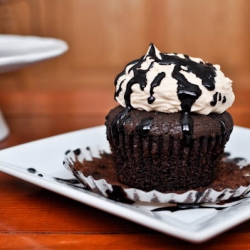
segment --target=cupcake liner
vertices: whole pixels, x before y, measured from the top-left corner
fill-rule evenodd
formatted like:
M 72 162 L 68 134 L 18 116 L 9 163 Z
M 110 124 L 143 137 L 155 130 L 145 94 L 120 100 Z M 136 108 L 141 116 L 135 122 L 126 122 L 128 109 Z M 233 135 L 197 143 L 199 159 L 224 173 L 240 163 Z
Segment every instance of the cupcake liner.
M 211 188 L 206 189 L 202 191 L 191 190 L 181 193 L 176 192 L 162 193 L 155 190 L 147 192 L 139 189 L 126 187 L 122 184 L 118 182 L 110 183 L 104 178 L 98 179 L 93 176 L 86 176 L 80 171 L 74 169 L 76 164 L 84 164 L 84 162 L 90 162 L 96 159 L 101 159 L 101 155 L 104 153 L 110 154 L 110 149 L 106 146 L 94 146 L 85 148 L 67 151 L 64 161 L 64 166 L 77 178 L 79 182 L 83 184 L 83 188 L 91 191 L 95 193 L 114 200 L 131 203 L 141 201 L 139 202 L 162 203 L 216 203 L 234 198 L 245 197 L 250 196 L 250 186 L 241 186 L 235 189 L 227 188 L 221 191 L 217 191 Z

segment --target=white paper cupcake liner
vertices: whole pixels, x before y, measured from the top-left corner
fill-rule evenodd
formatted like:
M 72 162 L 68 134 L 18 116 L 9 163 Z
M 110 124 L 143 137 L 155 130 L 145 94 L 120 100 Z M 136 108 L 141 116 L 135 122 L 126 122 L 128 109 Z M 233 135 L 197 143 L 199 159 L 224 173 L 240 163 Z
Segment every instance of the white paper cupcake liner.
M 105 152 L 110 153 L 109 147 L 105 147 L 97 146 L 92 146 L 90 149 L 89 147 L 70 151 L 72 150 L 67 151 L 64 161 L 64 165 L 68 170 L 72 172 L 79 182 L 83 184 L 83 188 L 85 188 L 95 193 L 111 199 L 123 202 L 136 202 L 165 203 L 211 203 L 216 203 L 228 200 L 232 198 L 246 197 L 250 196 L 250 185 L 246 187 L 242 186 L 236 189 L 227 188 L 221 191 L 217 191 L 211 188 L 209 188 L 203 191 L 190 190 L 183 193 L 162 193 L 155 190 L 148 192 L 139 189 L 133 188 L 123 188 L 122 185 L 109 183 L 104 179 L 95 180 L 92 176 L 84 176 L 81 171 L 77 171 L 72 168 L 75 162 L 91 161 L 94 158 L 100 158 L 101 153 Z

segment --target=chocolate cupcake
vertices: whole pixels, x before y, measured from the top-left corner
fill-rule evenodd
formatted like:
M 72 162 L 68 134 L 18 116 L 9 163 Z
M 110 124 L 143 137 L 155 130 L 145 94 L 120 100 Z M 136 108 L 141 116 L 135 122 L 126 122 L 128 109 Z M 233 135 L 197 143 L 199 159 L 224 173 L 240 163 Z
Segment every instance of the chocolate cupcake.
M 229 138 L 233 128 L 233 121 L 226 109 L 231 106 L 234 100 L 234 95 L 232 91 L 232 81 L 221 72 L 219 66 L 206 63 L 199 59 L 180 54 L 174 54 L 160 53 L 152 43 L 146 55 L 128 64 L 115 80 L 116 91 L 115 98 L 120 105 L 109 112 L 106 118 L 107 136 L 112 151 L 118 178 L 124 184 L 146 191 L 157 190 L 161 192 L 187 190 L 208 185 L 216 179 L 220 162 L 223 155 L 225 145 Z

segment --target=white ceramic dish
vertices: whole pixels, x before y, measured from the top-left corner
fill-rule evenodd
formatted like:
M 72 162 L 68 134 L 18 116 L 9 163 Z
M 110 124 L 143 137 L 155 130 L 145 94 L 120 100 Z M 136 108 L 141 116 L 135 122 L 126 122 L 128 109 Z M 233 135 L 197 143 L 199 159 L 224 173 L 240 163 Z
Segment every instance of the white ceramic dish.
M 120 203 L 106 198 L 100 195 L 88 191 L 69 181 L 75 177 L 63 165 L 65 153 L 68 149 L 99 145 L 107 145 L 104 126 L 86 129 L 56 136 L 32 142 L 6 149 L 0 151 L 0 170 L 6 173 L 34 184 L 99 209 L 132 221 L 163 233 L 192 242 L 198 243 L 203 242 L 249 219 L 250 217 L 250 198 L 248 197 L 223 205 L 209 204 L 205 204 L 198 206 L 181 207 L 177 208 L 175 204 L 161 204 L 137 202 L 132 205 Z M 226 151 L 230 152 L 232 157 L 244 157 L 250 163 L 248 153 L 250 146 L 250 130 L 248 129 L 236 126 L 229 142 L 227 146 Z
M 32 64 L 40 62 L 51 58 L 56 57 L 62 54 L 68 50 L 68 46 L 67 43 L 59 39 L 51 38 L 47 38 L 32 36 L 7 35 L 0 35 L 0 73 L 4 73 L 20 69 L 28 66 Z
M 0 35 L 0 74 L 18 70 L 36 63 L 56 57 L 62 54 L 68 50 L 68 46 L 67 43 L 59 39 L 51 38 L 45 38 L 33 36 L 7 35 Z M 0 141 L 6 138 L 9 134 L 9 129 L 2 114 L 0 109 Z

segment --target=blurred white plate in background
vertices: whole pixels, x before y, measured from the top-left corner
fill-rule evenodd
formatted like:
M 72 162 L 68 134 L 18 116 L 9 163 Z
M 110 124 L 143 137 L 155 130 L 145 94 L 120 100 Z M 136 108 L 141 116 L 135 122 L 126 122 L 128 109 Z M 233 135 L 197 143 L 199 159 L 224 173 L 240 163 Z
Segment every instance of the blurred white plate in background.
M 68 46 L 67 43 L 61 40 L 53 38 L 45 38 L 33 36 L 7 35 L 0 35 L 0 74 L 13 71 L 18 70 L 36 63 L 52 58 L 56 57 L 62 54 L 68 50 Z M 4 119 L 0 109 L 0 141 L 8 136 L 9 132 L 9 129 Z
M 62 54 L 68 50 L 68 46 L 67 43 L 61 40 L 53 38 L 45 38 L 33 36 L 6 35 L 0 35 L 0 73 L 8 72 L 20 69 L 35 63 L 51 58 L 56 57 Z
M 1 109 L 0 111 L 0 141 L 4 139 L 8 136 L 10 131 L 9 132 L 9 128 L 8 125 L 7 125 L 5 120 L 2 114 Z

